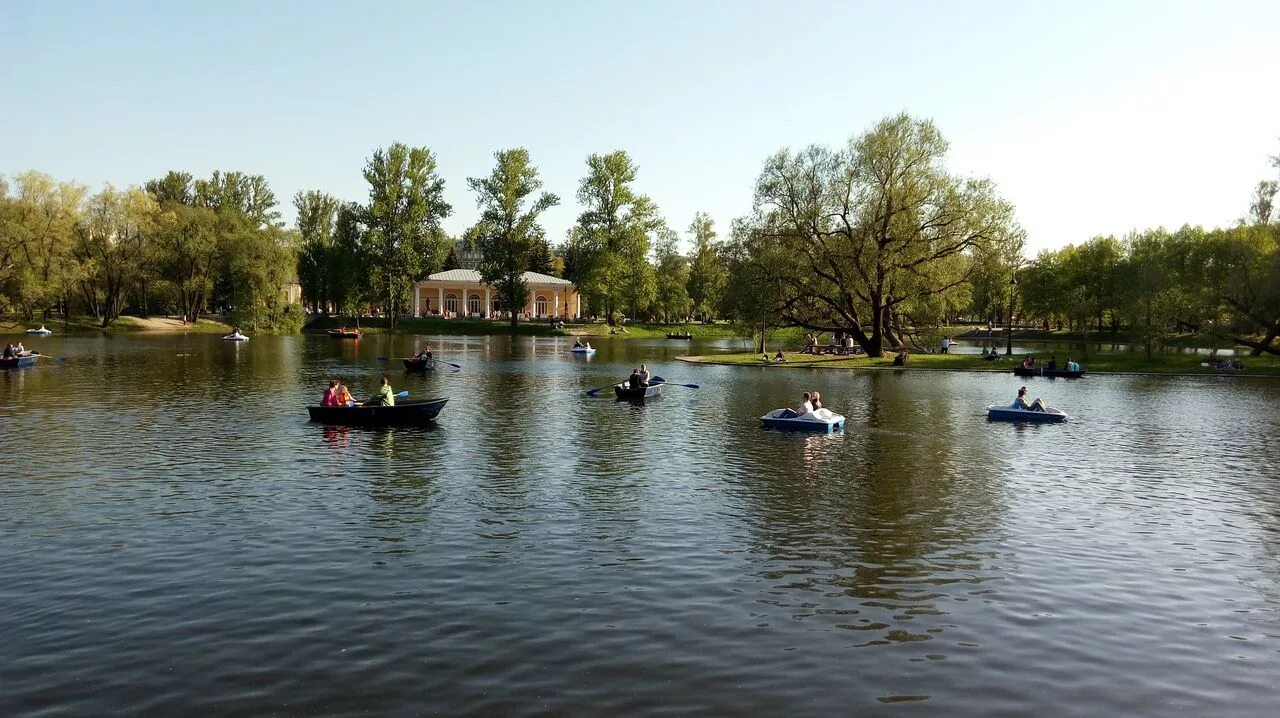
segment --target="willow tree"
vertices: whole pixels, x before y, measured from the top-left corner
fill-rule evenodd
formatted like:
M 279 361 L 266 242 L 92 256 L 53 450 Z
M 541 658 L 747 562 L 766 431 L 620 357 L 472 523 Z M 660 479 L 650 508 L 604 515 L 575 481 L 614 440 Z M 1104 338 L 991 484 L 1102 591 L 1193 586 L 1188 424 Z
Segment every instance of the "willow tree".
M 479 221 L 468 233 L 483 254 L 479 271 L 484 281 L 497 290 L 499 298 L 508 310 L 512 332 L 517 328 L 519 309 L 526 304 L 528 289 L 522 275 L 535 258 L 545 235 L 537 219 L 544 211 L 560 203 L 556 194 L 544 192 L 529 200 L 544 186 L 526 148 L 495 151 L 496 165 L 488 177 L 467 179 L 468 186 L 477 194 L 476 202 L 482 213 Z
M 784 259 L 760 266 L 785 289 L 775 309 L 786 323 L 822 331 L 848 331 L 870 356 L 880 356 L 886 343 L 896 346 L 900 340 L 894 330 L 894 312 L 964 286 L 976 263 L 956 260 L 984 246 L 1021 236 L 1011 205 L 1001 199 L 988 180 L 962 178 L 948 173 L 942 165 L 948 145 L 932 122 L 901 114 L 884 120 L 839 151 L 815 145 L 796 153 L 784 149 L 768 159 L 756 185 L 752 216 L 748 217 L 749 250 L 764 255 L 766 248 L 779 248 Z
M 655 288 L 648 258 L 651 234 L 664 226 L 654 203 L 649 197 L 637 193 L 632 186 L 638 174 L 638 168 L 625 151 L 616 151 L 605 155 L 593 154 L 587 158 L 588 174 L 581 181 L 577 197 L 585 209 L 578 218 L 575 235 L 570 236 L 574 262 L 565 261 L 573 270 L 572 278 L 580 289 L 604 309 L 608 321 L 613 324 L 617 308 L 629 305 L 633 307 L 651 302 Z
M 374 295 L 385 302 L 391 328 L 395 328 L 399 312 L 407 306 L 411 284 L 437 269 L 443 258 L 446 238 L 440 222 L 452 213 L 452 207 L 443 200 L 445 182 L 438 174 L 436 157 L 428 147 L 410 147 L 402 143 L 395 143 L 388 148 L 376 150 L 364 168 L 363 175 L 369 186 L 369 201 L 365 214 L 366 235 L 362 247 L 367 253 L 368 269 Z

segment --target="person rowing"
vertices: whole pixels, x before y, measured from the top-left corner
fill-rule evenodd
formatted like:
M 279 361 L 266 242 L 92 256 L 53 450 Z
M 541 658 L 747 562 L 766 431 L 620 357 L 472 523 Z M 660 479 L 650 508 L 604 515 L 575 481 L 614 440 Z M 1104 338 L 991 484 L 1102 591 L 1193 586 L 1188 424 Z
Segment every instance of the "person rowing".
M 371 397 L 361 404 L 363 406 L 385 406 L 390 407 L 395 405 L 395 396 L 390 384 L 389 378 L 384 375 L 381 380 L 380 386 Z
M 432 351 L 428 345 L 424 345 L 422 349 L 416 357 L 419 362 L 427 362 L 432 360 Z
M 1032 402 L 1029 405 L 1026 398 L 1027 393 L 1027 389 L 1024 385 L 1018 391 L 1017 397 L 1012 406 L 1015 408 L 1030 411 L 1047 411 L 1041 398 L 1037 398 Z

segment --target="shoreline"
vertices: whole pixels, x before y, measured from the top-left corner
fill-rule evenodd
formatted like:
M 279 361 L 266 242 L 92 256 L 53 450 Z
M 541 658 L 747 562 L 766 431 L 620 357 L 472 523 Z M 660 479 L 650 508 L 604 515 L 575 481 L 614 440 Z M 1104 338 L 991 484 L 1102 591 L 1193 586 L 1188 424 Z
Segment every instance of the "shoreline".
M 891 364 L 892 357 L 872 360 L 862 357 L 862 361 L 883 361 L 880 365 L 873 364 L 859 365 L 849 364 L 849 359 L 841 358 L 765 363 L 753 354 L 751 360 L 744 361 L 721 358 L 711 355 L 676 356 L 675 360 L 683 363 L 699 365 L 768 368 L 777 368 L 879 372 L 889 371 L 896 372 L 910 371 L 1003 374 L 1013 376 L 1011 363 L 1001 367 L 975 366 L 895 366 Z M 1228 372 L 1207 370 L 1199 372 L 1187 371 L 1156 371 L 1093 369 L 1086 367 L 1084 378 L 1094 375 L 1113 376 L 1187 377 L 1202 378 L 1213 377 L 1239 379 L 1280 379 L 1280 371 Z M 1020 379 L 1041 379 L 1045 377 L 1016 377 Z M 932 357 L 948 355 L 921 355 Z M 969 355 L 949 355 L 963 357 Z M 724 355 L 730 357 L 742 355 Z M 913 355 L 912 360 L 919 358 Z

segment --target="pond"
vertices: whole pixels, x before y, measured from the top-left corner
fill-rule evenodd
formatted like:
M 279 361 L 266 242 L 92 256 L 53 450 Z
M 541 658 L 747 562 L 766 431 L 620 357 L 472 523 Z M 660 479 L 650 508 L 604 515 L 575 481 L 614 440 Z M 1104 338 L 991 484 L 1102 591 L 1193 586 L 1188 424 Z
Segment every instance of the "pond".
M 673 358 L 707 348 L 666 340 L 602 340 L 594 358 L 572 357 L 568 338 L 256 337 L 241 345 L 202 335 L 43 339 L 37 348 L 67 360 L 0 374 L 0 436 L 9 464 L 0 479 L 0 715 L 57 715 L 531 715 L 744 714 L 767 715 L 1270 715 L 1280 667 L 1280 382 L 1239 378 L 1092 377 L 1074 382 L 946 372 L 871 372 L 684 365 Z M 384 372 L 413 398 L 449 397 L 436 427 L 350 430 L 308 423 L 305 409 L 334 375 L 365 396 Z M 801 435 L 762 430 L 757 417 L 810 389 L 849 419 L 843 434 Z M 585 397 L 584 391 L 613 383 L 642 361 L 668 380 L 700 384 L 641 406 Z M 1066 425 L 988 424 L 983 407 L 1009 401 L 1020 384 L 1073 415 Z M 422 340 L 462 370 L 415 377 L 377 358 L 403 356 Z

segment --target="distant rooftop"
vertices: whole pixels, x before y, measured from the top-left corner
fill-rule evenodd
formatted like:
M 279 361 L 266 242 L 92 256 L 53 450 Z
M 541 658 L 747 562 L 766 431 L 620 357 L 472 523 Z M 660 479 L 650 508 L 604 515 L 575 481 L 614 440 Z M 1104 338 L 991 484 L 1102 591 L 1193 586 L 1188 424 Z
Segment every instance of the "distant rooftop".
M 453 269 L 429 275 L 425 281 L 433 281 L 475 284 L 482 284 L 483 281 L 479 272 L 472 269 Z M 524 282 L 532 286 L 562 286 L 573 285 L 570 281 L 549 275 L 527 271 L 523 273 Z

